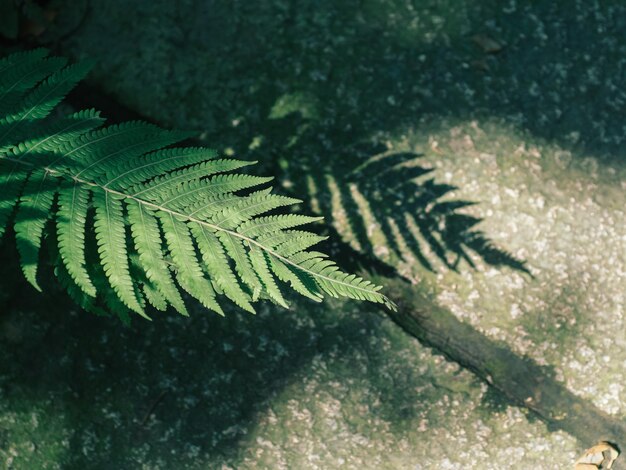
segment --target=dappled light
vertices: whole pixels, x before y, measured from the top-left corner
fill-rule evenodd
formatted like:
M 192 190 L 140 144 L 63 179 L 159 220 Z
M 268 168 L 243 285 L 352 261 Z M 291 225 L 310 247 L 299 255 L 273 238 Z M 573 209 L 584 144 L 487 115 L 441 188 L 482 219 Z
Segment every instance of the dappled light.
M 67 198 L 12 180 L 20 175 L 0 161 L 8 183 L 0 194 L 0 213 L 9 221 L 2 242 L 0 305 L 0 465 L 16 468 L 107 466 L 116 468 L 325 469 L 573 468 L 578 458 L 624 449 L 626 405 L 626 290 L 625 202 L 626 169 L 624 105 L 626 3 L 615 1 L 329 0 L 213 1 L 117 0 L 1 1 L 0 54 L 43 46 L 75 63 L 93 62 L 92 73 L 50 117 L 42 134 L 34 121 L 0 122 L 0 158 L 59 132 L 77 109 L 101 108 L 110 125 L 137 119 L 157 128 L 185 129 L 183 145 L 213 148 L 224 161 L 257 162 L 248 178 L 273 177 L 273 200 L 290 201 L 284 219 L 298 223 L 280 232 L 267 231 L 260 242 L 269 250 L 259 256 L 242 238 L 218 271 L 210 263 L 228 240 L 206 247 L 194 231 L 185 251 L 206 276 L 208 289 L 179 289 L 185 282 L 169 233 L 190 222 L 156 216 L 157 236 L 146 238 L 180 295 L 190 317 L 175 316 L 160 292 L 164 279 L 155 279 L 136 245 L 134 202 L 124 198 L 119 253 L 127 253 L 128 298 L 137 298 L 153 322 L 137 321 L 113 287 L 120 285 L 101 262 L 93 209 L 85 214 L 86 259 L 60 243 L 67 225 Z M 369 294 L 351 292 L 270 264 L 275 248 L 303 263 L 317 242 L 321 248 L 310 255 L 324 270 L 331 259 Z M 146 179 L 176 186 L 187 176 L 206 182 L 205 168 L 185 164 Z M 228 203 L 189 194 L 177 187 L 190 212 Z M 76 281 L 77 266 L 83 267 L 101 296 L 95 304 Z M 118 162 L 127 169 L 107 168 L 101 178 L 124 178 L 144 156 Z M 20 90 L 0 94 L 10 116 L 19 114 Z M 225 317 L 210 314 L 199 301 L 213 290 Z M 327 294 L 379 301 L 379 305 L 333 299 L 316 304 L 325 285 Z M 209 222 L 220 227 L 246 211 L 239 206 Z M 223 197 L 265 199 L 247 186 Z M 42 69 L 21 85 L 28 88 L 50 73 Z M 45 291 L 41 295 L 21 277 L 20 268 Z M 262 299 L 255 317 L 240 310 Z M 109 316 L 111 309 L 123 312 L 124 325 Z M 303 233 L 297 224 L 315 220 Z M 42 193 L 42 206 L 32 203 Z

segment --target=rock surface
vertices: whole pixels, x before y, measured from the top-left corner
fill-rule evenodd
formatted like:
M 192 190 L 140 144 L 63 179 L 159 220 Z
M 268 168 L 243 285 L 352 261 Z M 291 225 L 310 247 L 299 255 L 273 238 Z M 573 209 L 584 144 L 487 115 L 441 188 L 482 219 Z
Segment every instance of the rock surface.
M 197 129 L 209 145 L 216 142 L 223 151 L 256 158 L 286 186 L 297 179 L 299 158 L 321 163 L 330 158 L 352 158 L 347 149 L 355 142 L 381 142 L 387 150 L 422 153 L 437 180 L 459 187 L 446 197 L 478 201 L 465 211 L 485 219 L 479 227 L 500 246 L 525 260 L 533 278 L 515 270 L 491 268 L 476 257 L 477 270 L 461 263 L 458 273 L 439 266 L 436 273 L 416 268 L 416 288 L 482 332 L 550 369 L 570 390 L 620 419 L 626 412 L 626 324 L 626 236 L 623 89 L 626 7 L 617 2 L 497 2 L 422 2 L 369 0 L 362 2 L 186 2 L 94 0 L 80 28 L 59 46 L 63 53 L 97 60 L 93 80 L 131 108 L 165 125 Z M 468 372 L 432 353 L 364 305 L 330 302 L 321 309 L 299 301 L 290 313 L 268 308 L 253 318 L 235 312 L 225 321 L 197 313 L 192 320 L 169 318 L 125 330 L 111 322 L 53 311 L 51 320 L 31 311 L 10 312 L 2 326 L 3 344 L 12 349 L 2 358 L 0 416 L 3 460 L 17 468 L 52 468 L 102 461 L 103 468 L 520 468 L 569 468 L 584 449 L 568 434 L 551 431 L 518 408 L 505 403 Z M 18 381 L 22 367 L 33 368 L 33 376 Z M 61 345 L 51 352 L 41 342 Z

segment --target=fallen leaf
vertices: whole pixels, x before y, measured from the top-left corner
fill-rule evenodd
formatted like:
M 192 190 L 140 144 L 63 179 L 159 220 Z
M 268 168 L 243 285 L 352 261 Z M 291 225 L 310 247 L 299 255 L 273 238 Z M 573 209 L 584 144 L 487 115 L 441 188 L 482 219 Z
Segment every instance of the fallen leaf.
M 584 454 L 576 461 L 574 470 L 588 470 L 611 469 L 613 464 L 619 455 L 618 449 L 612 444 L 606 441 L 602 441 L 594 446 L 586 450 Z

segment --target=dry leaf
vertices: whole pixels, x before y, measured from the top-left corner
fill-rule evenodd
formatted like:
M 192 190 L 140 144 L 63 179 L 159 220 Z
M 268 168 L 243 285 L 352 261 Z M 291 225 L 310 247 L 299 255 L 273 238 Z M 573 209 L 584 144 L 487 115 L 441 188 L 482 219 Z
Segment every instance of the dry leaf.
M 619 455 L 619 452 L 615 446 L 608 442 L 602 441 L 590 448 L 576 461 L 574 470 L 588 470 L 611 469 L 613 464 Z

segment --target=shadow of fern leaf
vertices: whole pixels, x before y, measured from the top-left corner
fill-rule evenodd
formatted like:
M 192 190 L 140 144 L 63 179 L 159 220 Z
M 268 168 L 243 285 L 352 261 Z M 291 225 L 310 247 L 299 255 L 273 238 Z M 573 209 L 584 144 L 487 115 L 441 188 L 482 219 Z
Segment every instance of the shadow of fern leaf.
M 463 263 L 473 269 L 477 268 L 477 259 L 490 266 L 506 267 L 530 274 L 524 262 L 495 244 L 477 227 L 482 220 L 467 212 L 477 202 L 454 198 L 456 186 L 437 181 L 433 176 L 433 168 L 426 163 L 422 154 L 404 151 L 390 151 L 383 142 L 372 140 L 366 141 L 355 135 L 334 134 L 322 124 L 307 120 L 298 111 L 271 121 L 263 133 L 271 147 L 246 151 L 247 158 L 263 161 L 263 152 L 275 154 L 278 165 L 271 172 L 282 173 L 285 190 L 295 186 L 307 189 L 307 203 L 313 212 L 326 218 L 342 241 L 361 254 L 390 266 L 396 272 L 413 281 L 421 268 L 434 273 L 440 269 L 459 270 Z M 329 153 L 328 140 L 332 138 L 336 140 L 335 149 L 341 149 L 331 158 L 321 157 Z M 280 157 L 288 151 L 290 158 Z
M 433 272 L 441 268 L 458 271 L 462 261 L 475 270 L 477 258 L 487 265 L 504 266 L 530 274 L 524 262 L 493 243 L 483 232 L 476 228 L 482 220 L 466 212 L 476 202 L 450 198 L 457 187 L 439 182 L 428 175 L 433 171 L 423 163 L 421 154 L 406 152 L 382 152 L 365 158 L 345 158 L 319 168 L 313 166 L 309 178 L 309 199 L 314 210 L 326 216 L 342 239 L 358 252 L 374 256 L 406 277 L 415 279 L 420 268 Z M 355 160 L 363 162 L 350 169 Z M 360 147 L 355 153 L 364 155 Z

